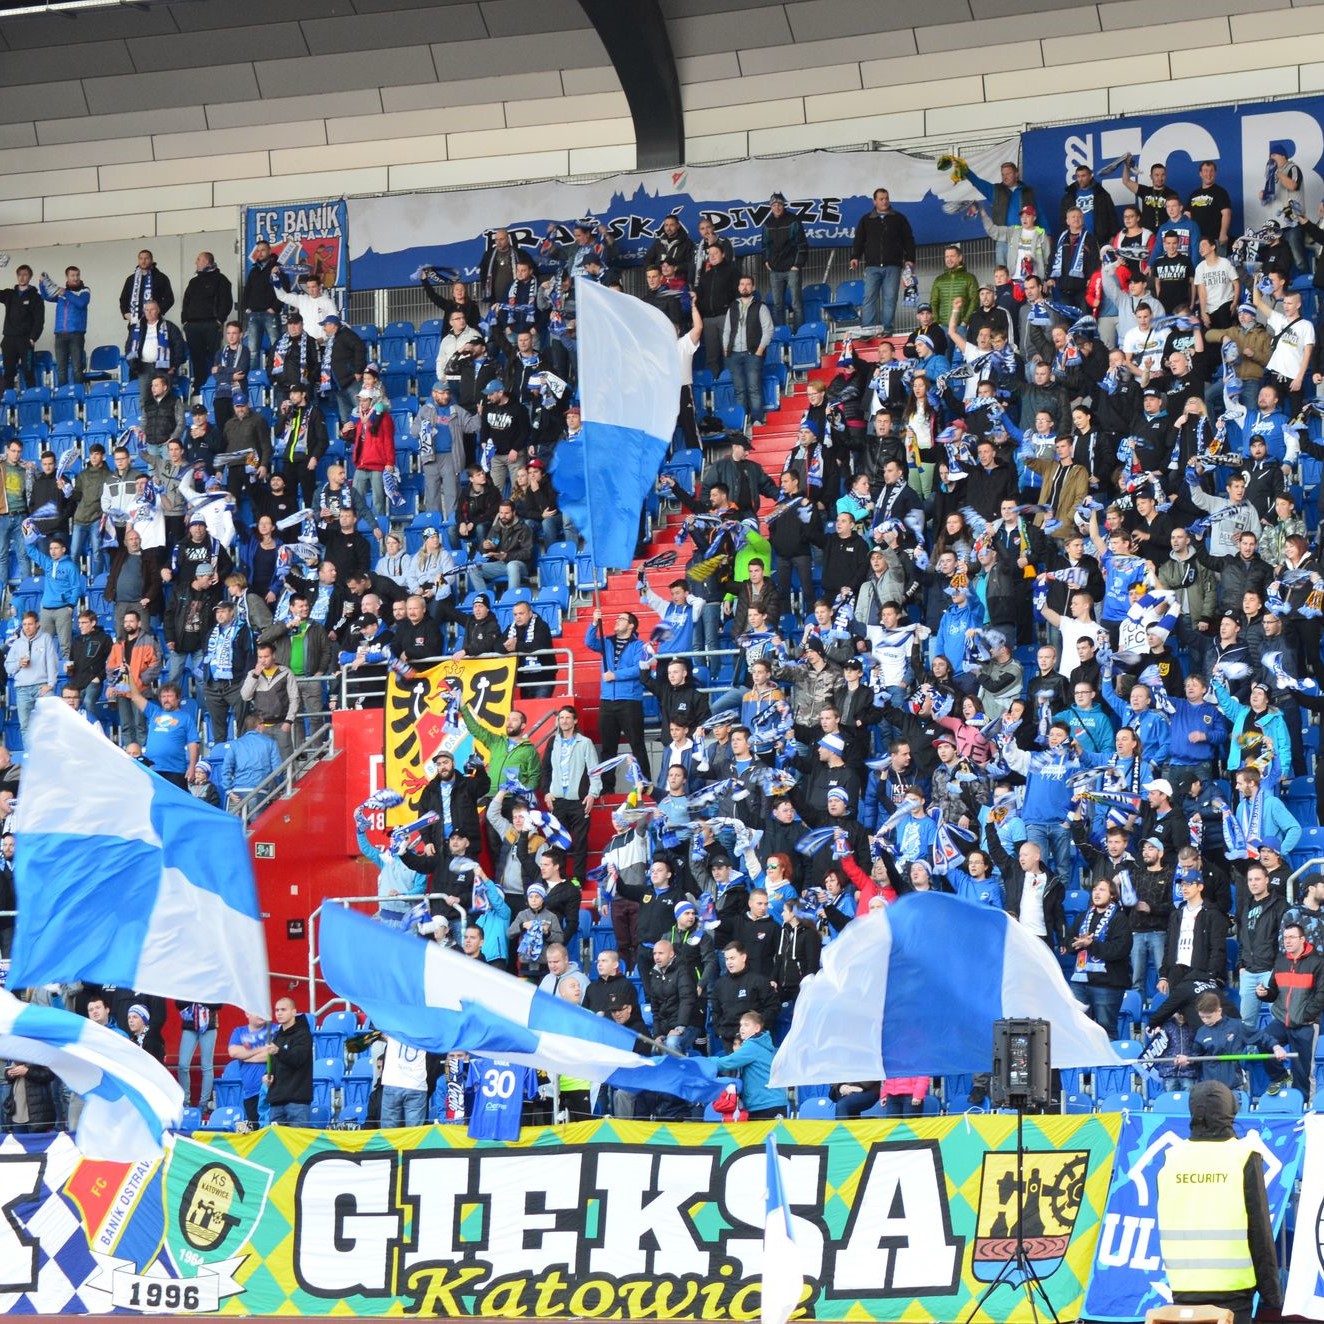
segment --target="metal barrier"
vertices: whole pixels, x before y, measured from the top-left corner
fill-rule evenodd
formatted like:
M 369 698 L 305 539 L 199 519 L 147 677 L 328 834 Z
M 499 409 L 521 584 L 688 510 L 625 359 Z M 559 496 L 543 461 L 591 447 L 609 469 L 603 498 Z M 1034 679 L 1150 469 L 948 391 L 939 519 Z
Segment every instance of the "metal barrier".
M 365 701 L 385 700 L 387 670 L 382 666 L 380 676 L 363 677 L 346 666 L 339 673 L 341 710 L 353 710 L 362 706 Z M 518 698 L 521 685 L 553 686 L 551 698 L 573 698 L 575 661 L 573 653 L 569 648 L 554 647 L 551 651 L 555 665 L 551 678 L 541 677 L 536 681 L 516 679 L 516 694 Z M 412 660 L 409 665 L 417 669 L 423 669 L 444 662 L 457 660 L 454 653 L 435 657 Z M 349 685 L 352 680 L 363 680 L 362 686 L 356 685 L 351 699 Z M 479 656 L 500 657 L 512 655 L 489 654 Z M 458 660 L 476 660 L 463 658 Z

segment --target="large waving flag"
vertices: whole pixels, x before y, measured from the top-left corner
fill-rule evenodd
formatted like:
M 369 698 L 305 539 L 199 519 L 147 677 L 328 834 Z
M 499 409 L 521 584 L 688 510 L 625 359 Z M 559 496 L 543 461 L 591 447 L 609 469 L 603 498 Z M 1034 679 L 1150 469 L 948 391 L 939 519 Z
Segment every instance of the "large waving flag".
M 724 1088 L 707 1059 L 638 1056 L 634 1051 L 636 1036 L 626 1028 L 540 990 L 510 974 L 333 904 L 322 910 L 319 936 L 323 978 L 337 994 L 363 1009 L 375 1027 L 411 1046 L 435 1053 L 468 1052 L 637 1091 L 654 1090 L 702 1103 L 714 1099 Z
M 236 1005 L 250 1011 L 268 1011 L 270 994 L 265 937 L 247 843 L 241 822 L 149 772 L 58 699 L 39 699 L 33 716 L 16 825 L 15 879 L 18 911 L 9 986 L 18 987 L 81 980 L 111 984 L 168 997 Z
M 774 1060 L 770 1083 L 781 1086 L 869 1079 L 982 1072 L 991 1069 L 994 1021 L 1009 1018 L 1036 1018 L 1050 1021 L 1053 1066 L 1079 1068 L 1119 1063 L 1105 1030 L 1090 1020 L 1072 994 L 1050 949 L 1004 912 L 942 894 L 908 894 L 888 908 L 852 922 L 824 952 L 821 971 L 803 981 L 797 1000 L 792 1025 Z
M 766 1138 L 766 1209 L 761 1282 L 761 1324 L 787 1324 L 798 1307 L 804 1286 L 804 1256 L 794 1237 L 789 1205 L 784 1187 L 778 1151 L 773 1136 Z
M 562 511 L 586 539 L 595 567 L 627 568 L 634 559 L 641 511 L 672 439 L 679 406 L 681 372 L 674 328 L 663 313 L 635 298 L 577 277 L 575 290 L 582 431 L 579 437 L 556 446 L 552 472 Z
M 180 1124 L 184 1102 L 182 1089 L 167 1069 L 125 1036 L 62 1009 L 25 1004 L 6 991 L 0 989 L 0 1058 L 48 1067 L 84 1100 L 75 1141 L 85 1157 L 120 1162 L 144 1161 L 161 1156 L 163 1131 Z

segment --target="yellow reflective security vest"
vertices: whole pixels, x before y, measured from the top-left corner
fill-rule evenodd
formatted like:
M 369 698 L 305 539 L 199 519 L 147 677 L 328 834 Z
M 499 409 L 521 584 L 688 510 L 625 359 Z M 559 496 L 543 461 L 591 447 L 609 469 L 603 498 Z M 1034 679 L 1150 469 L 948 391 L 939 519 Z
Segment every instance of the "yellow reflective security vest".
M 1160 1247 L 1170 1288 L 1174 1293 L 1231 1292 L 1254 1290 L 1256 1279 L 1249 1240 L 1249 1222 L 1244 1193 L 1244 1170 L 1254 1147 L 1243 1140 L 1234 1139 L 1214 1142 L 1185 1141 L 1171 1147 L 1157 1180 Z

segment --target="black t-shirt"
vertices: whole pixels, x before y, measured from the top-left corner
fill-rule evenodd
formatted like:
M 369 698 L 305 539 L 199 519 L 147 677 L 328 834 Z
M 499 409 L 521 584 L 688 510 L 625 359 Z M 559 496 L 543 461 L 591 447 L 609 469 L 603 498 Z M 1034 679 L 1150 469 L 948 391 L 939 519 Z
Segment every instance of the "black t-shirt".
M 1155 293 L 1170 314 L 1180 305 L 1190 306 L 1194 269 L 1189 258 L 1183 255 L 1169 256 L 1165 254 L 1151 261 L 1151 270 L 1155 284 Z
M 1221 186 L 1216 183 L 1207 188 L 1201 187 L 1192 193 L 1188 205 L 1190 216 L 1199 229 L 1201 236 L 1218 241 L 1222 227 L 1221 213 L 1225 209 L 1231 210 L 1230 194 Z
M 1176 191 L 1167 187 L 1158 190 L 1151 185 L 1142 185 L 1135 197 L 1135 204 L 1141 212 L 1141 223 L 1144 227 L 1154 231 L 1167 219 L 1166 202 L 1168 198 L 1180 198 Z
M 1154 241 L 1153 234 L 1142 227 L 1141 231 L 1130 237 L 1123 231 L 1119 231 L 1113 242 L 1113 246 L 1132 273 L 1140 272 L 1149 262 Z

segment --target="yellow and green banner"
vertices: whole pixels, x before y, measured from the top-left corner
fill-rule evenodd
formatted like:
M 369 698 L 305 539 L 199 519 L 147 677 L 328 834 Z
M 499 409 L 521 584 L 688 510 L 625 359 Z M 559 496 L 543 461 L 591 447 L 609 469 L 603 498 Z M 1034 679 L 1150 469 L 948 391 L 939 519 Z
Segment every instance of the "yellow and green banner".
M 451 1125 L 398 1131 L 321 1132 L 282 1128 L 177 1140 L 162 1164 L 135 1167 L 80 1161 L 69 1138 L 8 1138 L 0 1148 L 0 1197 L 10 1224 L 0 1243 L 0 1309 L 8 1313 L 188 1313 L 713 1321 L 758 1319 L 764 1216 L 764 1138 L 774 1134 L 807 1282 L 798 1318 L 929 1321 L 963 1319 L 990 1284 L 1003 1277 L 980 1312 L 988 1320 L 1030 1320 L 1026 1291 L 1009 1267 L 1018 1232 L 1060 1318 L 1078 1317 L 1106 1204 L 1121 1118 L 1107 1115 L 1025 1118 L 1023 1163 L 1016 1163 L 1016 1118 L 1000 1116 L 879 1121 L 664 1125 L 610 1120 L 523 1131 L 515 1144 L 477 1141 Z

